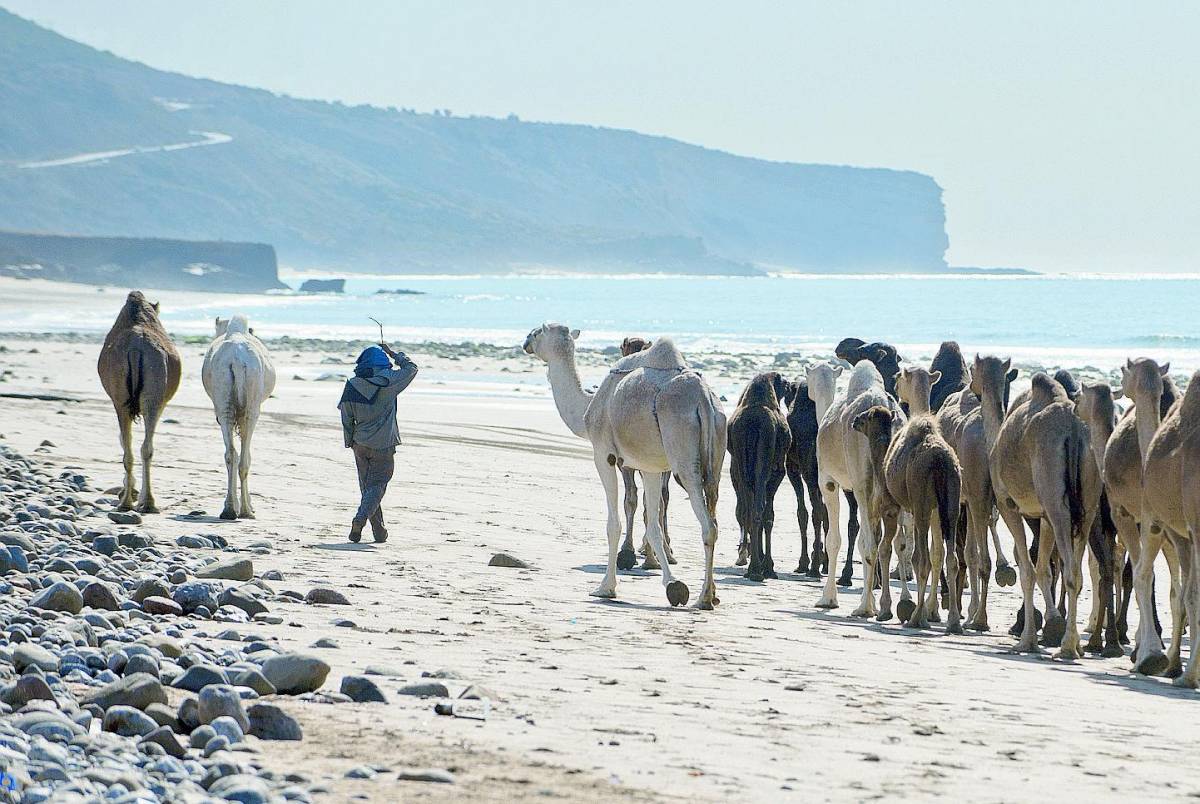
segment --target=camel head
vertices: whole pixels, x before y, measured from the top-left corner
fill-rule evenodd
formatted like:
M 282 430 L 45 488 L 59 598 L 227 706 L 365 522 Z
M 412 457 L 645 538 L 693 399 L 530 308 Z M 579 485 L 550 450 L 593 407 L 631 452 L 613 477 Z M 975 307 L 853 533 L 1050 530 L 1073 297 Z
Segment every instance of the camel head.
M 1115 424 L 1117 412 L 1115 402 L 1123 393 L 1119 390 L 1114 390 L 1106 383 L 1094 383 L 1084 382 L 1081 387 L 1077 407 L 1078 415 L 1087 423 L 1106 423 L 1110 427 Z
M 1008 386 L 1016 379 L 1017 371 L 1011 368 L 1011 359 L 1007 358 L 1003 360 L 994 356 L 981 357 L 976 353 L 971 372 L 970 389 L 981 401 L 987 392 L 995 392 L 999 398 L 1006 399 Z
M 806 367 L 805 381 L 807 385 L 809 398 L 813 401 L 819 403 L 821 399 L 832 401 L 836 394 L 836 387 L 837 379 L 844 370 L 842 366 L 825 363 L 821 363 Z
M 219 337 L 225 334 L 229 323 L 229 319 L 224 319 L 219 316 L 215 318 L 214 327 L 214 336 Z
M 884 379 L 885 387 L 889 394 L 895 395 L 894 378 L 900 369 L 899 363 L 901 359 L 895 347 L 890 344 L 881 342 L 866 343 L 856 338 L 845 338 L 835 348 L 836 356 L 854 365 L 865 360 L 874 364 Z
M 931 372 L 921 367 L 906 367 L 894 376 L 895 387 L 900 400 L 910 406 L 919 409 L 928 409 L 932 387 L 941 379 L 941 371 L 935 371 Z
M 1121 391 L 1137 406 L 1144 405 L 1157 405 L 1164 388 L 1164 380 L 1169 374 L 1170 362 L 1160 365 L 1150 358 L 1128 359 L 1122 369 Z
M 141 292 L 136 290 L 129 293 L 121 312 L 118 317 L 119 321 L 123 319 L 130 325 L 158 320 L 159 302 L 150 303 Z
M 801 379 L 785 382 L 785 387 L 782 400 L 790 411 L 799 400 L 803 400 L 808 398 L 808 388 L 806 380 Z
M 648 339 L 641 338 L 641 337 L 632 336 L 624 338 L 620 347 L 620 354 L 624 357 L 649 349 L 652 342 Z
M 739 399 L 738 406 L 759 405 L 778 409 L 788 388 L 788 383 L 779 372 L 770 371 L 757 374 L 747 386 Z
M 1058 369 L 1053 376 L 1056 381 L 1060 384 L 1070 400 L 1074 402 L 1078 401 L 1081 390 L 1079 383 L 1071 373 L 1065 369 Z
M 856 416 L 851 424 L 852 428 L 865 436 L 870 447 L 874 465 L 882 467 L 882 458 L 891 442 L 893 426 L 895 416 L 888 407 L 876 405 Z
M 523 348 L 526 353 L 537 357 L 546 362 L 556 357 L 573 357 L 574 351 L 574 341 L 578 338 L 580 333 L 579 329 L 570 330 L 565 325 L 554 323 L 546 323 L 530 332 L 524 343 Z

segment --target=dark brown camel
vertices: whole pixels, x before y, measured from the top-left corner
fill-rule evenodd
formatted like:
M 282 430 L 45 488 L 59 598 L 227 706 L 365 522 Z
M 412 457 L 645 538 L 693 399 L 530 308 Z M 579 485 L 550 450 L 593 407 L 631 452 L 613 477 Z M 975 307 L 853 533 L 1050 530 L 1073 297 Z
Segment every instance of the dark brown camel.
M 746 388 L 729 420 L 727 448 L 731 456 L 730 473 L 737 499 L 736 513 L 743 541 L 750 544 L 750 557 L 746 577 L 754 582 L 776 577 L 771 550 L 775 494 L 786 473 L 786 461 L 791 439 L 787 420 L 780 406 L 780 399 L 787 389 L 787 383 L 778 372 L 766 372 L 756 376 Z
M 783 400 L 787 408 L 787 421 L 791 435 L 791 445 L 787 455 L 786 466 L 787 476 L 794 489 L 797 501 L 797 516 L 803 551 L 795 572 L 819 575 L 819 556 L 823 556 L 823 536 L 828 530 L 828 514 L 822 499 L 818 480 L 816 442 L 818 427 L 815 402 L 809 397 L 807 382 L 802 379 L 787 384 Z M 809 511 L 805 504 L 805 487 L 808 494 L 808 501 L 812 508 L 813 548 L 811 564 L 808 543 Z
M 969 370 L 957 341 L 945 341 L 940 346 L 932 361 L 930 369 L 931 374 L 940 373 L 938 381 L 933 385 L 930 395 L 930 410 L 936 414 L 949 396 L 965 388 L 969 379 Z
M 635 470 L 622 468 L 621 473 L 624 486 L 625 536 L 617 561 L 618 570 L 631 570 L 637 562 L 633 539 L 634 518 L 638 505 L 638 493 Z M 667 524 L 667 507 L 669 499 L 669 474 L 664 474 L 661 493 L 662 499 L 660 522 L 664 548 L 670 564 L 675 564 L 676 560 L 671 549 Z M 622 358 L 648 349 L 652 345 L 650 340 L 634 336 L 624 338 L 620 347 Z M 644 557 L 643 569 L 656 569 L 661 566 L 644 538 L 641 551 Z
M 139 290 L 129 294 L 102 347 L 97 366 L 102 385 L 112 402 L 118 418 L 123 455 L 124 477 L 119 510 L 128 510 L 136 506 L 141 513 L 158 513 L 151 489 L 150 470 L 153 453 L 153 437 L 161 413 L 178 388 L 181 375 L 181 358 L 158 318 L 158 303 L 150 304 Z M 139 416 L 144 421 L 144 438 L 141 448 L 143 478 L 140 496 L 135 488 L 133 472 L 132 426 Z
M 890 344 L 880 342 L 866 343 L 856 338 L 844 338 L 835 348 L 836 356 L 854 365 L 863 360 L 873 363 L 883 378 L 885 389 L 889 395 L 896 399 L 895 377 L 899 370 L 900 358 L 895 347 Z

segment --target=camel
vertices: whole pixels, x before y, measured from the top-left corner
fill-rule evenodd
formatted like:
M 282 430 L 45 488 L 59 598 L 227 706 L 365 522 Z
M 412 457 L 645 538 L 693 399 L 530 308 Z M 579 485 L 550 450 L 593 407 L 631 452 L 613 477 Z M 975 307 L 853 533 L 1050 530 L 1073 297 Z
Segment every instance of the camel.
M 100 351 L 97 367 L 102 386 L 112 402 L 118 418 L 123 455 L 124 479 L 118 509 L 125 511 L 135 507 L 140 513 L 159 513 L 151 488 L 151 468 L 154 433 L 163 409 L 178 389 L 181 375 L 181 357 L 158 318 L 159 303 L 149 303 L 140 291 L 131 291 Z M 135 489 L 133 474 L 132 426 L 139 416 L 144 420 L 144 437 L 140 452 L 143 472 L 141 494 Z
M 932 412 L 938 413 L 949 396 L 966 388 L 969 370 L 957 341 L 945 341 L 940 346 L 931 363 L 930 372 L 939 373 L 939 378 L 931 388 L 929 405 Z
M 929 620 L 938 621 L 937 586 L 944 565 L 948 588 L 947 633 L 961 633 L 961 587 L 963 576 L 959 570 L 962 554 L 958 533 L 962 495 L 962 475 L 958 460 L 951 446 L 940 434 L 930 407 L 931 389 L 941 378 L 940 373 L 915 367 L 903 369 L 896 377 L 897 394 L 910 410 L 910 418 L 894 438 L 885 458 L 884 474 L 889 492 L 901 507 L 913 516 L 917 562 L 918 601 L 916 610 L 909 619 L 909 627 L 926 627 Z M 926 580 L 933 583 L 928 601 L 925 597 Z M 932 525 L 932 544 L 929 534 Z
M 815 473 L 817 463 L 816 430 L 836 397 L 836 382 L 843 370 L 842 365 L 828 364 L 820 364 L 807 367 L 805 383 L 808 389 L 808 397 L 813 403 L 816 423 L 812 437 L 812 461 Z M 853 572 L 853 555 L 859 530 L 858 505 L 854 493 L 844 488 L 843 493 L 848 505 L 847 555 L 842 571 L 836 582 L 837 586 L 848 587 L 852 584 Z M 812 556 L 807 572 L 808 577 L 820 578 L 822 572 L 829 572 L 829 556 L 819 534 L 814 526 L 814 542 Z M 825 535 L 828 539 L 830 517 L 822 499 L 820 505 Z M 816 489 L 820 489 L 819 472 Z M 815 513 L 818 503 L 813 502 Z
M 673 475 L 687 492 L 700 528 L 705 554 L 705 577 L 696 607 L 708 610 L 719 604 L 712 570 L 717 533 L 716 508 L 726 442 L 726 418 L 718 399 L 668 339 L 658 339 L 650 349 L 622 358 L 610 371 L 593 395 L 582 390 L 575 362 L 574 342 L 580 333 L 559 324 L 545 324 L 529 332 L 523 350 L 545 362 L 556 407 L 569 430 L 592 444 L 595 465 L 606 493 L 609 554 L 604 579 L 592 595 L 603 598 L 616 598 L 616 556 L 622 530 L 617 498 L 617 469 L 627 467 L 641 471 L 645 488 L 660 488 L 665 474 Z M 662 568 L 662 582 L 671 606 L 687 605 L 690 594 L 687 585 L 673 576 L 665 551 L 659 527 L 661 498 L 651 493 L 646 499 L 648 538 Z
M 252 332 L 245 316 L 235 315 L 229 319 L 216 318 L 215 335 L 204 358 L 201 375 L 204 388 L 212 401 L 225 446 L 225 461 L 227 472 L 227 490 L 225 502 L 220 519 L 255 518 L 248 485 L 251 456 L 250 446 L 262 404 L 274 390 L 276 375 L 267 348 Z M 241 448 L 240 453 L 234 443 L 235 432 L 240 435 Z
M 1173 683 L 1179 687 L 1196 688 L 1200 683 L 1200 653 L 1195 640 L 1200 632 L 1200 370 L 1192 375 L 1183 397 L 1165 416 L 1150 442 L 1143 469 L 1145 510 L 1151 524 L 1149 529 L 1164 531 L 1175 549 L 1182 580 L 1182 599 L 1192 644 L 1187 665 Z M 1144 545 L 1138 568 L 1139 575 L 1143 574 L 1149 551 Z M 1176 632 L 1172 643 L 1178 644 L 1180 635 Z
M 835 354 L 839 358 L 855 365 L 865 360 L 873 363 L 882 376 L 885 389 L 890 396 L 896 398 L 895 377 L 899 370 L 900 357 L 895 347 L 890 344 L 880 342 L 866 343 L 856 338 L 844 338 L 835 348 Z
M 1080 643 L 1077 622 L 1078 595 L 1082 586 L 1080 565 L 1084 543 L 1098 509 L 1100 494 L 1099 469 L 1091 458 L 1088 429 L 1075 413 L 1074 406 L 1061 384 L 1041 371 L 1033 376 L 1031 391 L 1004 419 L 1002 412 L 1003 391 L 1010 361 L 976 356 L 972 374 L 972 390 L 980 397 L 991 475 L 1001 517 L 1014 537 L 1024 603 L 1021 635 L 1014 652 L 1038 652 L 1036 614 L 1033 599 L 1035 576 L 1023 517 L 1041 520 L 1039 535 L 1052 536 L 1054 541 L 1044 540 L 1038 554 L 1036 582 L 1041 587 L 1046 607 L 1043 631 L 1043 643 L 1052 647 L 1058 642 L 1060 659 L 1080 658 Z M 1050 580 L 1050 559 L 1057 546 L 1068 600 L 1066 618 L 1058 611 Z
M 728 448 L 730 455 L 730 473 L 737 499 L 736 512 L 743 542 L 748 542 L 750 555 L 746 578 L 759 582 L 767 578 L 776 578 L 771 546 L 771 540 L 774 518 L 774 497 L 786 473 L 786 462 L 791 442 L 790 430 L 785 416 L 780 408 L 780 395 L 786 391 L 786 382 L 778 372 L 766 372 L 756 376 L 745 389 L 728 421 Z
M 786 472 L 797 499 L 797 517 L 802 545 L 802 553 L 795 572 L 819 575 L 820 561 L 818 557 L 822 535 L 828 531 L 828 516 L 821 498 L 817 469 L 816 440 L 818 427 L 817 408 L 809 393 L 807 379 L 787 383 L 783 400 L 788 410 L 787 421 L 791 435 L 791 444 L 786 461 Z M 805 505 L 805 490 L 812 509 L 811 517 L 814 539 L 813 561 L 810 565 L 807 535 L 809 520 L 809 512 Z
M 1183 607 L 1177 596 L 1179 589 L 1179 565 L 1172 545 L 1164 542 L 1164 532 L 1153 527 L 1143 499 L 1143 464 L 1156 430 L 1180 395 L 1169 375 L 1169 363 L 1161 365 L 1148 358 L 1128 359 L 1122 369 L 1122 391 L 1134 406 L 1121 418 L 1108 441 L 1103 456 L 1103 476 L 1119 538 L 1135 567 L 1133 585 L 1141 615 L 1136 637 L 1133 659 L 1137 672 L 1152 675 L 1163 673 L 1176 677 L 1181 671 L 1179 638 L 1172 639 L 1169 654 L 1164 654 L 1162 641 L 1156 627 L 1157 616 L 1153 599 L 1153 568 L 1158 552 L 1163 550 L 1171 575 L 1173 623 L 1183 625 Z
M 904 416 L 898 405 L 886 391 L 882 377 L 872 362 L 864 359 L 854 367 L 847 388 L 826 411 L 819 425 L 817 441 L 819 478 L 830 524 L 826 548 L 831 568 L 835 563 L 841 544 L 838 489 L 849 490 L 869 500 L 872 492 L 871 452 L 865 436 L 851 425 L 856 417 L 872 407 L 881 406 L 893 410 L 898 421 L 903 422 Z M 859 550 L 862 561 L 864 578 L 862 600 L 852 615 L 862 617 L 877 615 L 874 594 L 877 539 L 880 524 L 868 513 L 860 517 Z M 838 607 L 834 577 L 829 574 L 823 594 L 816 605 L 821 608 L 834 608 Z M 813 394 L 813 375 L 809 373 L 810 394 Z
M 628 571 L 636 565 L 636 556 L 633 545 L 634 518 L 637 510 L 638 496 L 635 470 L 623 468 L 621 472 L 624 487 L 625 535 L 623 543 L 618 555 L 618 569 Z M 677 564 L 671 548 L 667 520 L 667 508 L 669 500 L 669 476 L 663 482 L 660 526 L 662 530 L 664 547 L 670 564 Z M 622 358 L 649 349 L 651 341 L 638 337 L 626 337 L 619 346 Z M 644 536 L 640 552 L 644 555 L 642 569 L 659 569 L 658 561 Z

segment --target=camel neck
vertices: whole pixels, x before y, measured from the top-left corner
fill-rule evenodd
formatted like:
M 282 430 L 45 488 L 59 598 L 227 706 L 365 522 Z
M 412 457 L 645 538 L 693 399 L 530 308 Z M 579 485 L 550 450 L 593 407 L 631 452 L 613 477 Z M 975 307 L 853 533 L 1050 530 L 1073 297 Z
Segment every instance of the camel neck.
M 1161 422 L 1159 403 L 1157 399 L 1151 400 L 1147 399 L 1144 404 L 1135 404 L 1134 413 L 1139 452 L 1143 466 L 1147 457 L 1151 441 Z
M 833 401 L 832 396 L 828 396 L 821 394 L 819 399 L 814 400 L 816 416 L 818 423 L 824 420 L 825 414 L 831 406 Z
M 992 450 L 998 438 L 998 434 L 1005 416 L 1002 400 L 999 394 L 989 389 L 984 389 L 980 402 L 981 413 L 984 427 L 985 441 L 988 452 Z
M 931 413 L 931 409 L 928 394 L 923 397 L 912 401 L 908 401 L 910 418 L 919 415 Z
M 583 438 L 587 437 L 584 415 L 591 400 L 591 395 L 584 391 L 575 364 L 574 353 L 548 361 L 548 378 L 557 410 L 564 423 L 575 435 Z

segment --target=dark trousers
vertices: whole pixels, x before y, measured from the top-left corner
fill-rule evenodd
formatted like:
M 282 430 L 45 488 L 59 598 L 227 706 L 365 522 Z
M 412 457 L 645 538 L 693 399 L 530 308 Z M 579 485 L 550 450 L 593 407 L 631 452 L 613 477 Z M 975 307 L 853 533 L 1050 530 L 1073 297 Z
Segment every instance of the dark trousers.
M 384 521 L 381 508 L 381 503 L 394 472 L 394 448 L 384 451 L 375 450 L 356 444 L 353 448 L 358 475 L 361 498 L 360 505 L 354 518 L 355 522 L 362 523 L 370 521 L 373 533 L 378 534 L 384 530 Z

